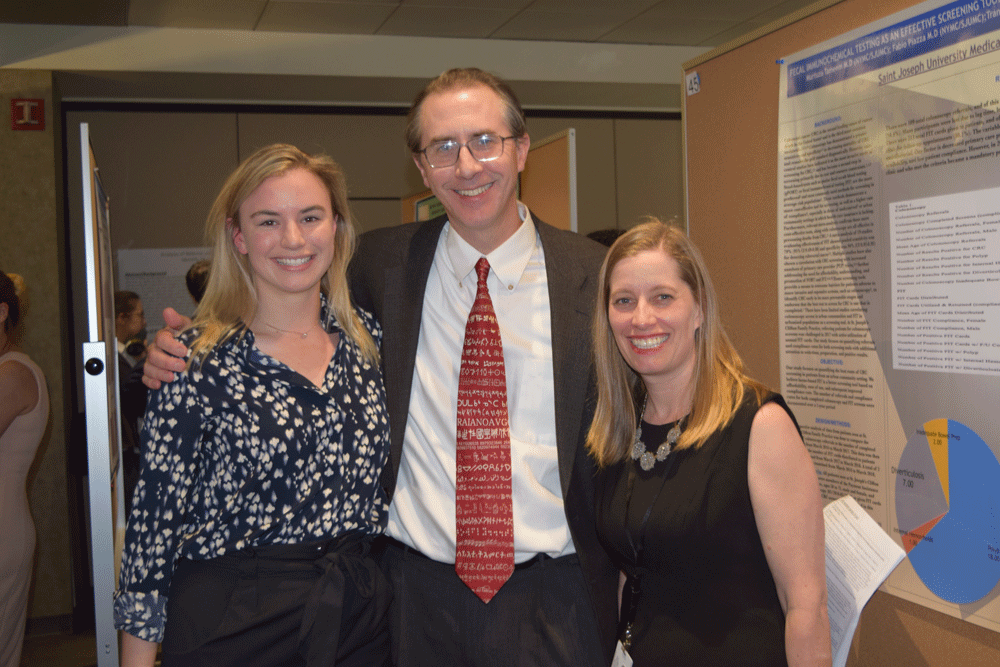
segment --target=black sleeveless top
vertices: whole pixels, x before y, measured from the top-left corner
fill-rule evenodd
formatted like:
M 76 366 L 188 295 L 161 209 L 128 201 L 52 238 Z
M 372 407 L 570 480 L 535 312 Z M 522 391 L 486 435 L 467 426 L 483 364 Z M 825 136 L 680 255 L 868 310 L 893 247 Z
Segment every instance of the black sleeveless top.
M 747 480 L 749 432 L 757 410 L 756 397 L 749 391 L 730 426 L 712 435 L 700 448 L 677 451 L 645 473 L 631 457 L 604 471 L 598 483 L 597 526 L 600 539 L 621 571 L 641 576 L 641 585 L 630 651 L 635 667 L 690 666 L 785 666 L 784 617 L 756 527 Z M 653 452 L 666 435 L 666 428 L 642 424 L 645 446 Z M 770 393 L 763 402 L 777 402 L 791 414 L 781 395 Z

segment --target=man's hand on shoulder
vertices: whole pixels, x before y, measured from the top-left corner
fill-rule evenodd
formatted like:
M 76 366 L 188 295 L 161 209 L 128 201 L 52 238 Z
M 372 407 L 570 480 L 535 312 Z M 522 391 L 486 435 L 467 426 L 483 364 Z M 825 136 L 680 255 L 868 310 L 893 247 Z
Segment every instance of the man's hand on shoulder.
M 175 378 L 174 373 L 183 371 L 185 367 L 184 357 L 187 353 L 187 348 L 175 338 L 178 333 L 191 323 L 191 319 L 178 314 L 173 308 L 166 308 L 163 313 L 164 321 L 167 326 L 156 333 L 154 341 L 148 348 L 142 381 L 150 389 L 158 389 L 163 382 L 172 382 Z

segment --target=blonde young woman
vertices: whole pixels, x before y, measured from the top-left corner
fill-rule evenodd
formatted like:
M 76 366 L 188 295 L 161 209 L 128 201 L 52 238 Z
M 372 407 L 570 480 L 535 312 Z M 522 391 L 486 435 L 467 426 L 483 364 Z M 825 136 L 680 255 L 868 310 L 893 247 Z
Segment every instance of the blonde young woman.
M 26 486 L 26 479 L 47 425 L 49 406 L 46 381 L 40 367 L 17 347 L 17 334 L 22 316 L 24 283 L 16 274 L 6 274 L 0 271 L 0 532 L 3 536 L 0 546 L 0 667 L 18 667 L 24 639 L 28 598 L 36 539 L 35 527 L 29 510 Z
M 593 328 L 599 397 L 587 445 L 603 470 L 598 486 L 597 524 L 600 538 L 621 571 L 618 665 L 655 666 L 829 665 L 831 660 L 826 598 L 822 508 L 816 475 L 793 418 L 782 398 L 748 377 L 720 322 L 713 287 L 698 251 L 679 228 L 653 219 L 628 231 L 613 244 L 601 269 Z
M 387 457 L 388 429 L 377 350 L 381 332 L 371 315 L 352 308 L 344 275 L 355 240 L 342 171 L 332 160 L 280 144 L 262 148 L 244 161 L 228 179 L 209 213 L 206 232 L 213 249 L 209 282 L 192 324 L 179 338 L 189 347 L 187 370 L 151 395 L 142 433 L 142 468 L 129 521 L 115 613 L 117 627 L 123 629 L 123 665 L 153 665 L 158 644 L 162 641 L 162 665 L 382 665 L 388 662 L 388 632 L 385 615 L 391 595 L 388 584 L 369 555 L 370 540 L 383 530 L 388 505 L 378 480 Z

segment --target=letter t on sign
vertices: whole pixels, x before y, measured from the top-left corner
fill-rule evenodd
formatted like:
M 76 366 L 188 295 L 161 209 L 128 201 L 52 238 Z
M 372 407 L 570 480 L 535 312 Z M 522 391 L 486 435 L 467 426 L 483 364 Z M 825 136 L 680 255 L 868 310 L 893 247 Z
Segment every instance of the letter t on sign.
M 12 130 L 45 130 L 45 120 L 44 99 L 11 99 L 11 122 Z

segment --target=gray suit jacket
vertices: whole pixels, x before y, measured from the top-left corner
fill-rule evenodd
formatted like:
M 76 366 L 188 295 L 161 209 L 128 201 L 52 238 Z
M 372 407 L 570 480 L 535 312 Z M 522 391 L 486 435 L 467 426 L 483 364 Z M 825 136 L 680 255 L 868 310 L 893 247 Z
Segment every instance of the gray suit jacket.
M 591 361 L 590 319 L 596 295 L 598 273 L 606 248 L 576 233 L 556 229 L 533 217 L 544 250 L 551 312 L 558 460 L 565 510 L 574 543 L 591 590 L 595 611 L 610 662 L 617 619 L 617 572 L 596 537 L 593 463 L 583 446 L 593 411 L 595 394 Z M 399 468 L 408 411 L 424 294 L 437 243 L 446 218 L 442 216 L 426 222 L 377 229 L 362 235 L 349 270 L 354 304 L 375 314 L 383 327 L 382 360 L 391 430 L 391 456 L 382 482 L 391 498 Z

